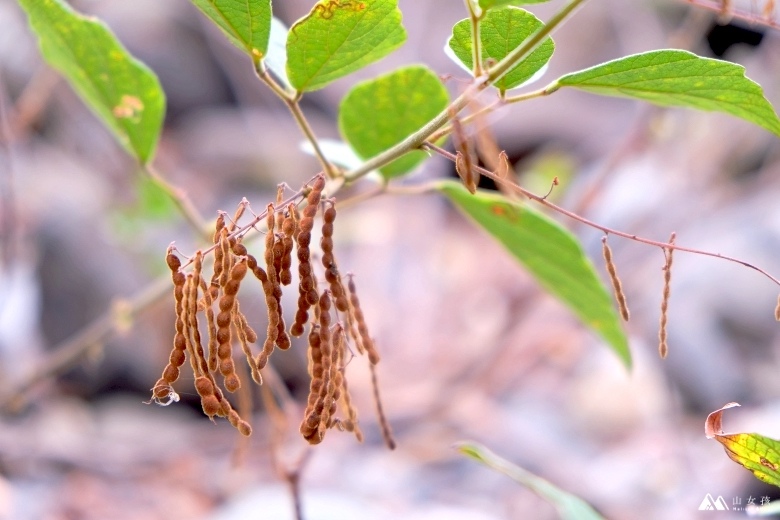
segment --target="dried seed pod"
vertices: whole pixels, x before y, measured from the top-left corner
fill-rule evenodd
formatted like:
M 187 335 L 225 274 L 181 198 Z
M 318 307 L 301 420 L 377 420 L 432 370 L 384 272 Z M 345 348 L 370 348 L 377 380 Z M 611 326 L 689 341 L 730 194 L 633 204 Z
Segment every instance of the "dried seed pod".
M 389 422 L 385 416 L 380 396 L 376 370 L 376 364 L 370 364 L 371 376 L 371 380 L 373 389 L 373 393 L 376 406 L 376 410 L 383 438 L 389 449 L 394 450 L 396 445 Z
M 208 333 L 208 354 L 207 367 L 209 372 L 214 372 L 218 369 L 217 347 L 217 328 L 213 306 L 213 302 L 209 288 L 206 284 L 205 280 L 201 276 L 200 285 L 201 290 L 203 293 L 203 306 L 205 310 Z
M 323 382 L 326 384 L 319 394 L 323 396 L 323 411 L 318 429 L 320 437 L 323 437 L 326 429 L 330 426 L 332 417 L 335 412 L 340 395 L 341 385 L 343 381 L 343 376 L 340 371 L 341 367 L 341 353 L 344 345 L 343 340 L 344 331 L 340 323 L 337 323 L 331 332 L 332 342 L 330 346 L 330 358 L 326 364 L 325 359 L 326 351 L 322 348 L 323 360 L 323 370 L 328 370 L 327 374 L 323 373 Z
M 220 241 L 221 231 L 225 226 L 225 214 L 221 212 L 218 215 L 215 225 L 215 232 L 213 236 L 213 243 L 216 244 Z
M 246 259 L 242 257 L 233 265 L 228 275 L 228 279 L 223 288 L 223 294 L 219 302 L 220 313 L 217 317 L 217 356 L 219 360 L 219 368 L 224 377 L 227 391 L 233 392 L 240 386 L 240 382 L 235 374 L 235 367 L 232 359 L 231 346 L 232 341 L 231 326 L 233 311 L 236 301 L 236 296 L 241 282 L 245 276 L 247 271 Z
M 180 374 L 180 368 L 186 360 L 186 353 L 187 343 L 185 335 L 184 307 L 187 278 L 185 274 L 179 271 L 182 261 L 173 253 L 173 246 L 170 246 L 166 253 L 166 263 L 171 271 L 174 288 L 175 311 L 176 315 L 175 332 L 172 351 L 169 357 L 169 362 L 163 370 L 162 376 L 153 389 L 153 400 L 159 403 L 164 399 L 178 396 L 171 386 L 178 378 Z M 167 404 L 171 404 L 170 398 Z
M 304 438 L 310 438 L 313 432 L 312 430 L 316 431 L 319 421 L 319 415 L 314 420 L 313 417 L 323 384 L 322 377 L 322 366 L 321 368 L 322 355 L 320 349 L 321 341 L 319 324 L 313 324 L 310 331 L 308 339 L 309 355 L 309 371 L 312 378 L 310 384 L 310 389 L 307 400 L 307 405 L 304 415 L 304 419 L 300 427 L 300 431 Z
M 249 204 L 248 200 L 244 197 L 239 204 L 234 214 L 233 218 L 228 227 L 228 232 L 232 233 L 235 229 L 238 221 L 241 218 Z
M 294 237 L 296 233 L 297 223 L 296 218 L 295 203 L 288 204 L 287 213 L 282 224 L 281 229 L 284 235 L 282 240 L 283 248 L 281 263 L 280 281 L 282 285 L 289 285 L 292 281 L 291 269 L 292 261 L 292 254 L 294 246 Z
M 668 333 L 667 329 L 668 313 L 668 306 L 670 294 L 670 289 L 671 271 L 673 259 L 673 249 L 669 248 L 664 248 L 664 252 L 666 260 L 663 270 L 664 274 L 664 281 L 659 331 L 659 355 L 664 360 L 668 354 Z M 673 232 L 670 237 L 669 243 L 673 245 L 677 234 Z
M 602 244 L 603 256 L 605 260 L 607 271 L 609 275 L 621 315 L 624 321 L 629 321 L 630 315 L 625 295 L 623 291 L 621 281 L 616 271 L 611 249 L 607 242 L 607 238 L 605 235 L 602 239 Z
M 348 286 L 350 294 L 350 305 L 353 312 L 354 320 L 357 326 L 358 335 L 353 338 L 358 346 L 358 350 L 361 352 L 365 351 L 368 355 L 371 364 L 376 365 L 380 359 L 378 352 L 375 347 L 372 339 L 369 333 L 365 319 L 361 308 L 354 281 L 354 277 L 349 276 Z
M 455 160 L 456 171 L 460 177 L 464 185 L 470 193 L 475 194 L 479 179 L 479 175 L 474 167 L 475 159 L 467 138 L 456 112 L 450 109 L 450 116 L 453 142 L 456 149 L 456 162 Z
M 238 301 L 234 309 L 234 316 L 233 323 L 236 329 L 237 335 L 248 364 L 250 368 L 251 377 L 257 384 L 262 385 L 263 382 L 262 377 L 257 367 L 254 357 L 248 344 L 250 341 L 247 331 L 251 331 L 253 339 L 251 342 L 253 343 L 257 340 L 257 336 L 248 324 L 246 318 L 240 310 Z
M 189 303 L 188 326 L 192 336 L 193 353 L 199 370 L 194 375 L 205 374 L 209 372 L 208 364 L 205 358 L 205 353 L 202 344 L 197 315 L 198 309 L 198 291 L 203 282 L 202 277 L 203 254 L 199 249 L 195 255 L 193 265 L 192 281 L 189 285 L 190 291 L 188 302 Z
M 778 321 L 780 321 L 780 296 L 778 296 L 778 301 L 775 310 L 775 319 Z

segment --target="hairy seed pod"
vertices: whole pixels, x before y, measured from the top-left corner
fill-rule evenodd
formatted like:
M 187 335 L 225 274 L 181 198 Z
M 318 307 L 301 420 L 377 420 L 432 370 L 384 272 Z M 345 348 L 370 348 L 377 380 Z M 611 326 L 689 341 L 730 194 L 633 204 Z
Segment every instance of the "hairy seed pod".
M 376 368 L 376 364 L 370 364 L 371 380 L 376 408 L 376 410 L 383 438 L 389 449 L 394 450 L 396 445 L 390 425 L 384 413 L 379 391 L 379 387 L 377 377 Z
M 195 373 L 195 375 L 208 373 L 209 371 L 201 338 L 197 316 L 198 310 L 198 293 L 202 280 L 202 271 L 203 257 L 202 253 L 199 249 L 195 255 L 193 263 L 194 264 L 191 283 L 189 284 L 190 292 L 188 301 L 189 305 L 188 322 L 188 326 L 191 332 L 194 358 L 198 369 Z
M 238 221 L 243 215 L 249 203 L 245 197 L 239 204 L 234 215 L 232 220 L 228 227 L 228 231 L 231 232 L 235 230 Z
M 357 325 L 357 331 L 358 335 L 354 338 L 360 352 L 367 352 L 371 365 L 376 365 L 380 359 L 378 352 L 374 346 L 373 341 L 369 333 L 365 318 L 362 311 L 354 282 L 354 278 L 349 276 L 348 287 L 350 294 L 350 305 L 355 324 Z
M 294 246 L 294 237 L 297 225 L 295 218 L 295 204 L 292 203 L 288 205 L 287 214 L 282 224 L 281 229 L 283 233 L 282 243 L 283 247 L 281 263 L 280 281 L 282 285 L 289 285 L 292 281 L 291 269 L 292 261 L 292 254 Z
M 200 287 L 203 294 L 203 305 L 205 310 L 208 333 L 208 356 L 207 365 L 209 373 L 217 371 L 217 357 L 216 353 L 217 349 L 217 327 L 211 294 L 205 281 L 201 276 Z
M 201 396 L 201 404 L 204 414 L 208 416 L 212 421 L 214 416 L 219 414 L 221 410 L 221 404 L 219 400 L 213 395 Z
M 249 341 L 248 330 L 252 332 L 254 340 L 253 342 L 257 341 L 257 336 L 248 324 L 246 318 L 241 312 L 237 301 L 234 311 L 235 317 L 233 321 L 236 328 L 237 335 L 248 364 L 250 368 L 251 377 L 257 384 L 262 385 L 262 377 L 258 369 L 254 358 L 248 343 Z
M 231 373 L 225 377 L 224 382 L 226 390 L 232 393 L 236 391 L 240 388 L 240 381 L 236 373 Z
M 204 376 L 200 376 L 195 379 L 195 387 L 198 394 L 202 397 L 207 396 L 214 395 L 214 386 L 212 382 L 208 377 Z
M 155 384 L 152 390 L 153 393 L 152 400 L 156 401 L 160 401 L 165 399 L 172 395 L 171 393 L 173 390 L 171 386 L 167 383 L 165 379 L 161 377 Z
M 171 353 L 169 359 L 170 364 L 176 367 L 180 367 L 184 364 L 186 356 L 183 350 L 174 349 Z
M 668 333 L 667 329 L 668 315 L 668 307 L 670 292 L 671 271 L 673 259 L 673 249 L 669 248 L 664 248 L 666 260 L 663 270 L 664 274 L 664 282 L 661 308 L 661 312 L 659 330 L 659 355 L 664 360 L 668 354 Z M 673 232 L 670 237 L 669 243 L 673 245 L 677 235 Z
M 180 370 L 179 367 L 169 364 L 165 368 L 162 375 L 162 379 L 169 385 L 177 380 L 180 374 Z
M 610 278 L 621 315 L 624 321 L 629 321 L 630 315 L 625 295 L 623 291 L 621 281 L 616 271 L 611 249 L 607 242 L 607 238 L 605 235 L 602 239 L 602 250 L 605 261 L 608 274 Z

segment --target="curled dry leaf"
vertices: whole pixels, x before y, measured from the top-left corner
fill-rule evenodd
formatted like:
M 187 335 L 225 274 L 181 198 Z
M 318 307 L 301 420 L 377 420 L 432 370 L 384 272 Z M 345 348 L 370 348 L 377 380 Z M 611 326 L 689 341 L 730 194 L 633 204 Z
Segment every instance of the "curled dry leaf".
M 722 428 L 722 417 L 724 410 L 741 405 L 732 402 L 709 414 L 705 423 L 705 434 L 708 439 L 713 438 L 722 444 L 729 458 L 752 472 L 756 478 L 766 483 L 780 487 L 780 441 L 754 433 L 746 433 L 724 434 Z

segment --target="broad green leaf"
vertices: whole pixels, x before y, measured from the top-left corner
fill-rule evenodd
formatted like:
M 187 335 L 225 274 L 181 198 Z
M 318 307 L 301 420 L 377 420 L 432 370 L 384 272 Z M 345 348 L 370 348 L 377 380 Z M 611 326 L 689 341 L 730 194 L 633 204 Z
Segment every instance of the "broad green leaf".
M 271 29 L 271 0 L 192 0 L 193 4 L 201 11 L 224 32 L 230 42 L 256 60 L 263 59 L 267 52 L 269 37 Z
M 402 15 L 397 6 L 397 0 L 366 0 L 362 1 L 342 0 L 320 0 L 308 15 L 295 23 L 289 33 L 287 43 L 287 73 L 293 87 L 302 92 L 316 90 L 337 79 L 352 73 L 384 57 L 397 48 L 406 40 L 406 32 L 401 23 Z
M 722 444 L 729 458 L 752 472 L 756 478 L 766 483 L 780 487 L 780 441 L 754 433 L 724 434 L 722 430 L 722 415 L 724 410 L 740 405 L 737 403 L 729 403 L 722 408 L 711 413 L 705 423 L 705 435 L 709 438 L 713 438 Z
M 367 159 L 395 145 L 414 132 L 445 109 L 449 101 L 447 91 L 436 74 L 425 66 L 415 65 L 401 68 L 383 76 L 356 85 L 342 100 L 339 111 L 339 126 L 343 136 L 361 158 Z M 428 156 L 423 151 L 412 151 L 380 169 L 381 173 L 388 178 L 408 173 Z
M 610 346 L 628 368 L 631 364 L 631 357 L 627 342 L 609 292 L 600 280 L 592 264 L 573 235 L 552 219 L 524 205 L 509 200 L 499 194 L 479 191 L 473 196 L 459 183 L 452 181 L 439 183 L 438 188 L 454 202 L 457 207 L 469 216 L 481 227 L 500 242 L 516 259 L 520 261 L 542 286 L 570 308 L 584 323 L 600 335 Z
M 724 112 L 754 123 L 780 136 L 780 122 L 772 106 L 766 99 L 760 86 L 745 76 L 745 67 L 724 61 L 700 57 L 687 51 L 675 50 L 660 50 L 625 57 L 561 77 L 552 85 L 559 87 L 569 86 L 598 94 L 639 99 L 663 106 L 679 106 L 708 111 Z
M 520 45 L 531 35 L 543 26 L 543 22 L 527 11 L 513 7 L 505 7 L 487 11 L 480 24 L 480 34 L 483 62 L 488 59 L 499 61 Z M 503 91 L 520 86 L 528 81 L 547 64 L 554 51 L 554 44 L 552 38 L 547 38 L 536 50 L 512 69 L 494 86 Z M 469 71 L 473 68 L 471 22 L 467 18 L 455 24 L 448 46 Z
M 517 6 L 535 4 L 544 3 L 550 0 L 479 0 L 479 6 L 484 10 L 509 5 L 513 6 Z
M 267 54 L 264 61 L 265 64 L 271 71 L 282 83 L 285 87 L 292 88 L 288 79 L 286 71 L 287 56 L 286 53 L 286 43 L 289 29 L 277 18 L 273 17 L 271 23 L 271 28 Z
M 531 473 L 524 469 L 500 457 L 484 446 L 474 442 L 459 442 L 455 447 L 463 454 L 491 468 L 508 476 L 535 493 L 555 507 L 560 517 L 565 520 L 603 520 L 602 516 L 598 513 L 585 501 L 559 488 L 548 481 Z
M 42 54 L 48 63 L 64 75 L 81 98 L 103 121 L 125 148 L 143 163 L 151 161 L 159 136 L 165 112 L 165 100 L 164 93 L 155 74 L 141 62 L 133 58 L 103 23 L 93 18 L 80 15 L 60 0 L 19 0 L 20 5 L 27 13 L 32 30 L 37 35 Z

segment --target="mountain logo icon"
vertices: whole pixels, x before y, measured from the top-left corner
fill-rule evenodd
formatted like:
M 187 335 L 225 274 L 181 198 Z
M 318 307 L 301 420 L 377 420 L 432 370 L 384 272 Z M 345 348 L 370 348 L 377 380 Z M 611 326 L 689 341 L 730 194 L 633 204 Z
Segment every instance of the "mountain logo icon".
M 698 510 L 718 510 L 720 511 L 729 510 L 728 506 L 722 496 L 718 496 L 717 499 L 713 499 L 712 495 L 708 492 L 699 506 Z

